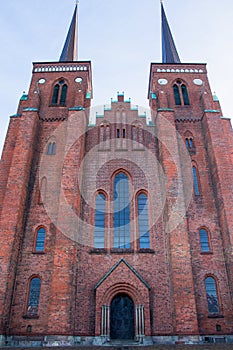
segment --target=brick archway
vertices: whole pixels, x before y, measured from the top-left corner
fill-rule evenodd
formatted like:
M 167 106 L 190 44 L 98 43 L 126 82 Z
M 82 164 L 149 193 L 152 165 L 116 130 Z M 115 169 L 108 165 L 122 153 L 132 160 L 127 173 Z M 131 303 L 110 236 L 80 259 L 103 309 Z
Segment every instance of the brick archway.
M 146 335 L 147 336 L 151 336 L 150 322 L 149 299 L 149 295 L 150 287 L 138 273 L 132 267 L 128 262 L 122 259 L 99 281 L 95 288 L 96 294 L 96 317 L 95 336 L 103 336 L 110 337 L 110 308 L 111 302 L 116 295 L 121 294 L 126 294 L 131 298 L 135 306 L 135 334 L 136 338 Z

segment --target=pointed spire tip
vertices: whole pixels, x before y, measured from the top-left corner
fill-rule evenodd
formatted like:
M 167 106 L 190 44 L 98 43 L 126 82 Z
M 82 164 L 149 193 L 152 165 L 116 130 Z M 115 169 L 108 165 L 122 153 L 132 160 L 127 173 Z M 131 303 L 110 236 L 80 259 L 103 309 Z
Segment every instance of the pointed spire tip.
M 161 0 L 161 4 L 162 4 L 161 8 L 162 20 L 162 62 L 165 63 L 181 63 L 180 60 L 175 44 L 170 28 L 168 22 L 164 9 L 162 0 Z
M 78 11 L 77 4 L 78 0 L 76 0 L 76 4 L 74 12 L 72 19 L 67 36 L 65 42 L 60 58 L 59 62 L 72 61 L 76 61 L 77 59 L 77 17 Z

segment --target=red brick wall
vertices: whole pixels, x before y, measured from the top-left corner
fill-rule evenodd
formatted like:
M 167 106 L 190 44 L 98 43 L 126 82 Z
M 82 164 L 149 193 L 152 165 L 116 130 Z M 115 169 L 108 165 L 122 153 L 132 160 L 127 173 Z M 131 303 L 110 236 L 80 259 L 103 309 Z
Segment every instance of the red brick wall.
M 1 166 L 4 182 L 0 194 L 3 200 L 1 223 L 2 244 L 0 256 L 3 280 L 0 303 L 3 317 L 2 332 L 6 330 L 13 334 L 25 334 L 27 326 L 32 325 L 32 334 L 65 334 L 85 336 L 100 335 L 100 314 L 102 304 L 110 305 L 112 299 L 118 292 L 127 292 L 136 304 L 145 304 L 146 335 L 166 335 L 211 334 L 216 333 L 216 324 L 221 325 L 223 335 L 232 333 L 232 228 L 232 132 L 230 124 L 221 118 L 220 105 L 213 101 L 204 65 L 151 65 L 150 89 L 158 98 L 149 101 L 154 110 L 153 125 L 148 126 L 145 119 L 121 96 L 102 117 L 97 118 L 96 127 L 88 127 L 85 112 L 68 109 L 75 106 L 89 107 L 91 99 L 85 95 L 91 91 L 91 73 L 89 63 L 83 63 L 89 68 L 84 71 L 74 71 L 75 62 L 70 65 L 69 71 L 50 71 L 55 67 L 63 69 L 64 64 L 35 64 L 28 100 L 20 105 L 21 117 L 17 127 L 12 123 L 7 138 Z M 126 251 L 113 249 L 113 221 L 112 217 L 114 176 L 119 169 L 128 174 L 131 194 L 130 213 L 131 248 Z M 103 190 L 107 196 L 106 237 L 104 250 L 93 249 L 95 195 L 97 190 Z M 138 246 L 137 195 L 141 189 L 149 195 L 150 249 L 141 251 Z M 26 318 L 26 307 L 29 280 L 32 275 L 40 276 L 42 283 L 38 318 Z M 217 279 L 221 313 L 218 318 L 210 318 L 208 314 L 204 280 L 207 275 L 214 275 Z M 53 83 L 63 77 L 68 83 L 67 103 L 65 107 L 50 106 Z M 187 85 L 191 106 L 175 106 L 172 85 L 179 78 Z M 201 254 L 199 232 L 200 227 L 205 227 L 210 231 L 212 254 Z M 95 290 L 97 284 L 122 257 L 126 260 L 151 288 L 147 289 L 130 269 L 123 263 Z M 45 252 L 40 254 L 34 252 L 35 234 L 40 224 L 46 229 Z M 191 161 L 197 165 L 200 183 L 200 197 L 192 193 Z M 132 140 L 132 125 L 140 125 L 143 131 L 143 147 L 135 149 Z M 109 125 L 110 131 L 109 150 L 104 150 L 99 146 L 101 125 Z M 42 204 L 38 201 L 40 184 L 43 177 L 47 180 L 47 192 Z M 184 143 L 187 132 L 193 135 L 195 149 L 188 154 Z M 118 148 L 115 129 L 124 127 L 126 131 L 126 138 Z M 49 140 L 57 142 L 56 156 L 45 155 Z M 117 120 L 117 112 L 126 114 L 126 121 L 121 125 Z M 23 108 L 36 107 L 38 112 L 24 112 Z M 165 86 L 157 84 L 160 78 L 166 78 L 168 82 Z M 193 79 L 203 79 L 204 85 L 194 85 Z M 84 79 L 80 86 L 73 80 L 79 76 Z M 47 79 L 45 84 L 36 84 L 41 77 Z M 17 133 L 17 142 L 13 151 L 11 145 Z M 2 190 L 7 182 L 6 195 Z M 37 71 L 41 67 L 45 67 L 43 71 Z M 157 69 L 170 69 L 164 72 Z M 39 100 L 35 101 L 39 93 Z

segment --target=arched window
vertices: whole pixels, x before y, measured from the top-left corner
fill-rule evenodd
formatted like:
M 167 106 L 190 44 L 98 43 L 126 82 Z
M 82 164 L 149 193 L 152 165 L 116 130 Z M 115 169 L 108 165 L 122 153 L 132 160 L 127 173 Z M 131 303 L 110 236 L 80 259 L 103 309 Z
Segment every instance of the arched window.
M 186 138 L 185 141 L 187 150 L 188 149 L 193 149 L 194 147 L 193 139 L 191 138 Z
M 121 172 L 115 176 L 114 183 L 114 248 L 130 248 L 130 207 L 129 186 L 129 181 L 127 175 Z
M 56 155 L 56 142 L 49 142 L 47 149 L 47 155 Z
M 54 87 L 52 99 L 52 104 L 57 104 L 58 102 L 59 88 L 60 90 L 59 84 L 56 84 Z
M 65 105 L 66 101 L 67 91 L 68 88 L 66 84 L 65 83 L 62 87 L 60 101 L 60 105 Z
M 51 155 L 52 153 L 52 144 L 51 141 L 48 145 L 47 150 L 47 155 Z
M 207 299 L 208 307 L 208 312 L 211 313 L 219 313 L 219 302 L 217 292 L 216 282 L 214 278 L 212 277 L 207 277 L 205 280 L 206 295 Z
M 56 144 L 54 141 L 52 144 L 52 148 L 51 153 L 52 155 L 56 155 Z
M 193 140 L 192 138 L 189 138 L 189 147 L 192 148 L 194 147 Z
M 199 196 L 200 195 L 199 186 L 198 177 L 197 170 L 195 166 L 192 167 L 193 179 L 194 189 L 195 195 Z
M 177 105 L 181 105 L 181 99 L 178 85 L 175 84 L 173 87 L 174 92 L 175 104 Z
M 202 228 L 199 232 L 200 238 L 201 251 L 204 252 L 210 252 L 209 235 L 206 229 Z
M 187 88 L 183 83 L 181 86 L 181 87 L 183 99 L 184 105 L 189 105 L 189 100 Z
M 97 248 L 104 248 L 105 228 L 105 206 L 106 198 L 104 194 L 100 193 L 98 193 L 96 197 L 95 216 L 95 220 L 94 239 L 94 247 Z
M 27 308 L 27 313 L 31 315 L 37 315 L 38 313 L 39 306 L 40 292 L 41 286 L 41 282 L 40 278 L 36 277 L 35 277 L 31 279 L 29 288 L 29 292 Z
M 177 105 L 188 105 L 190 104 L 189 100 L 188 91 L 186 86 L 181 80 L 177 80 L 173 86 L 173 88 L 175 103 Z
M 56 105 L 65 106 L 66 102 L 67 93 L 68 87 L 64 80 L 62 79 L 60 79 L 58 83 L 54 86 L 53 90 L 52 99 L 52 105 Z
M 149 231 L 148 212 L 148 198 L 146 194 L 142 193 L 138 196 L 138 217 L 139 237 L 139 244 L 140 248 L 150 248 L 150 236 Z
M 35 251 L 38 252 L 44 252 L 45 239 L 46 233 L 45 229 L 43 228 L 39 228 L 37 231 L 36 236 Z

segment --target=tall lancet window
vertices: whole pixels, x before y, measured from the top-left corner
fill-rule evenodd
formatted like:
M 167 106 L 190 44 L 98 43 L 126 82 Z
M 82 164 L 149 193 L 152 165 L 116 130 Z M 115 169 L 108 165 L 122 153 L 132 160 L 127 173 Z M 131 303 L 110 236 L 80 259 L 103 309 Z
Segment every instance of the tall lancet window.
M 66 102 L 67 93 L 68 87 L 64 80 L 62 79 L 60 79 L 58 83 L 54 86 L 53 91 L 51 104 L 54 106 L 65 106 Z
M 173 86 L 173 90 L 174 94 L 175 104 L 179 106 L 184 105 L 188 105 L 190 104 L 189 100 L 188 91 L 186 85 L 179 80 L 177 80 L 175 84 Z
M 65 105 L 66 103 L 67 90 L 68 88 L 66 84 L 65 83 L 62 87 L 61 91 L 60 104 L 61 105 Z
M 199 196 L 200 194 L 199 185 L 198 172 L 196 167 L 194 165 L 192 168 L 193 177 L 194 191 L 196 196 Z
M 46 232 L 44 228 L 42 227 L 38 229 L 36 233 L 36 237 L 35 250 L 37 252 L 44 252 L 45 240 Z
M 177 105 L 181 105 L 181 100 L 180 93 L 178 85 L 175 84 L 173 87 L 174 92 L 175 104 Z
M 39 277 L 33 277 L 30 282 L 28 300 L 27 309 L 27 313 L 30 315 L 37 315 L 38 313 L 39 305 L 40 293 L 41 285 L 41 281 Z
M 203 229 L 200 229 L 199 233 L 200 237 L 201 251 L 205 253 L 206 253 L 210 252 L 209 235 L 206 229 L 202 228 Z
M 126 174 L 120 172 L 115 176 L 114 183 L 114 248 L 130 248 L 130 201 L 129 184 L 129 180 Z
M 98 193 L 96 197 L 95 210 L 95 220 L 94 239 L 94 248 L 104 248 L 105 232 L 105 214 L 106 198 L 104 194 L 102 193 Z
M 148 198 L 146 194 L 142 193 L 138 196 L 138 217 L 139 237 L 139 247 L 142 248 L 150 248 L 150 237 L 149 230 L 148 211 Z
M 59 84 L 57 84 L 54 86 L 52 100 L 52 104 L 57 104 L 58 102 L 59 88 L 60 90 Z
M 182 84 L 181 87 L 183 99 L 184 105 L 188 105 L 190 104 L 189 101 L 188 93 L 186 85 Z
M 218 298 L 216 282 L 214 278 L 212 277 L 207 277 L 205 280 L 206 294 L 208 306 L 208 312 L 212 314 L 215 313 L 219 313 L 219 302 Z

